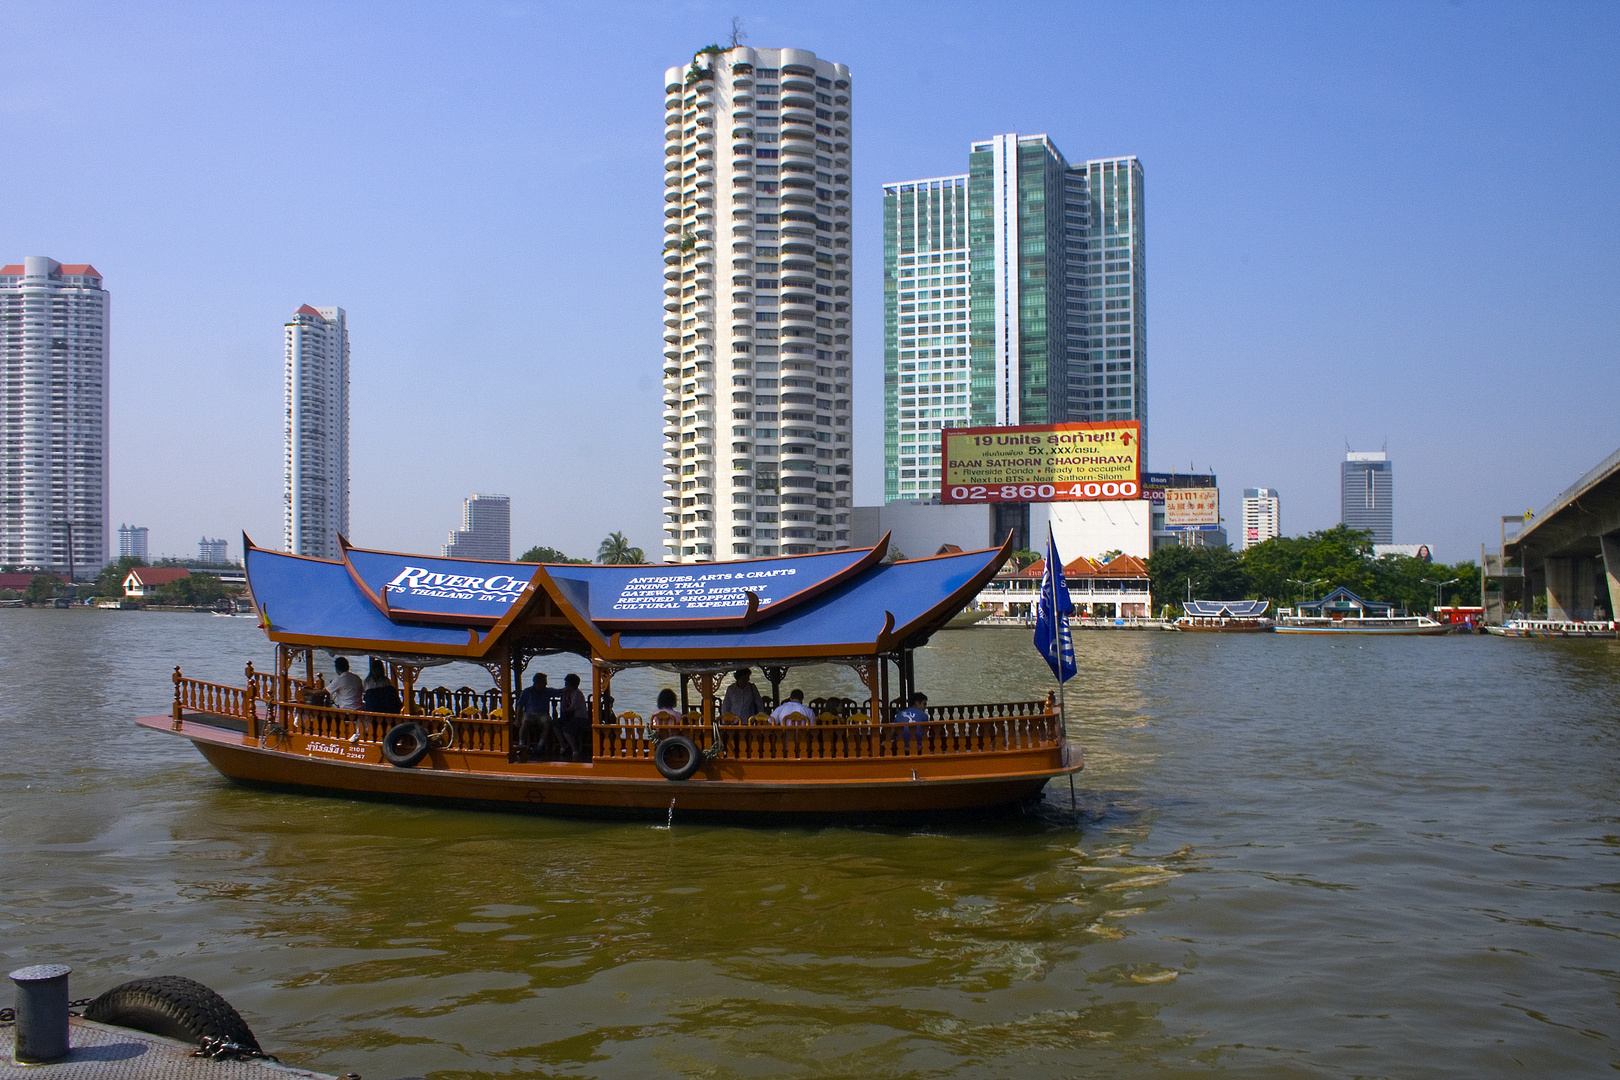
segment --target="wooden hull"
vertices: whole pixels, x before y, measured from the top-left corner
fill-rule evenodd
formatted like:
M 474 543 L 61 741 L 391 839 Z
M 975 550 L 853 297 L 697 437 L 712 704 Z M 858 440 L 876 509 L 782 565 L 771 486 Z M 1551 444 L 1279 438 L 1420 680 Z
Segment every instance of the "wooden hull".
M 271 749 L 237 730 L 188 717 L 177 730 L 170 716 L 139 718 L 140 725 L 189 739 L 220 773 L 237 782 L 345 795 L 568 812 L 661 814 L 670 809 L 736 815 L 831 814 L 879 814 L 974 810 L 1017 803 L 1036 798 L 1050 778 L 1079 771 L 1084 765 L 1077 748 L 1066 755 L 1061 747 L 946 755 L 915 754 L 848 760 L 734 761 L 721 755 L 687 781 L 664 780 L 649 759 L 611 759 L 592 762 L 508 762 L 504 756 L 435 750 L 415 768 L 396 768 L 381 761 L 376 747 L 292 733 Z
M 1268 633 L 1273 631 L 1273 624 L 1269 621 L 1262 622 L 1255 620 L 1236 620 L 1223 625 L 1201 624 L 1187 623 L 1179 620 L 1172 624 L 1175 629 L 1182 632 L 1237 633 Z

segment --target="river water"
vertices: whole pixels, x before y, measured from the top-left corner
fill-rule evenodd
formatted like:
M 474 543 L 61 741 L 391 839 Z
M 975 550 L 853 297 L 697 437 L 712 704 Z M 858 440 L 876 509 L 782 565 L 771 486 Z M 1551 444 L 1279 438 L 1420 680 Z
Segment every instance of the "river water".
M 151 612 L 0 611 L 0 960 L 71 963 L 75 997 L 142 974 L 183 973 L 220 990 L 283 1061 L 332 1073 L 436 1077 L 1426 1077 L 1593 1076 L 1620 1068 L 1620 706 L 1620 647 L 1468 637 L 1374 640 L 1103 631 L 1076 634 L 1082 674 L 1069 685 L 1069 721 L 1089 760 L 1075 787 L 1052 786 L 1040 808 L 977 825 L 776 827 L 606 822 L 424 808 L 234 789 L 185 742 L 133 727 L 132 716 L 165 711 L 174 663 L 194 677 L 235 682 L 246 659 L 269 668 L 271 653 L 252 621 Z M 918 681 L 935 703 L 1042 697 L 1052 680 L 1021 630 L 947 631 L 917 656 Z M 619 706 L 643 711 L 659 683 L 620 676 Z M 854 686 L 835 671 L 807 669 L 807 692 Z M 442 668 L 451 684 L 488 685 L 481 668 Z

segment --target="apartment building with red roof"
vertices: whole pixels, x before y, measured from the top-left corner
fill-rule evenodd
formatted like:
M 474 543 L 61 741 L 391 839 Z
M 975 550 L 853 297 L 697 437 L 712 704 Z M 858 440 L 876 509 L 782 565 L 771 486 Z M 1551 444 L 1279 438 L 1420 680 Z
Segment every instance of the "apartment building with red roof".
M 101 274 L 91 264 L 64 264 L 43 256 L 28 256 L 21 263 L 0 265 L 0 399 L 8 406 L 0 412 L 0 564 L 43 566 L 66 573 L 93 572 L 109 561 L 108 487 L 109 339 L 110 294 L 104 289 Z

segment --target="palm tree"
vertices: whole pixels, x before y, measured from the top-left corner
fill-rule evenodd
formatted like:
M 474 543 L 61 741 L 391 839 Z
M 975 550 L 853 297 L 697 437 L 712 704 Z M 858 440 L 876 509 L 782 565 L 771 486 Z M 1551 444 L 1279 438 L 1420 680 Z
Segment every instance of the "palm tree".
M 609 534 L 601 543 L 598 550 L 597 561 L 603 564 L 640 564 L 645 562 L 645 555 L 641 548 L 632 546 L 622 532 L 615 531 Z

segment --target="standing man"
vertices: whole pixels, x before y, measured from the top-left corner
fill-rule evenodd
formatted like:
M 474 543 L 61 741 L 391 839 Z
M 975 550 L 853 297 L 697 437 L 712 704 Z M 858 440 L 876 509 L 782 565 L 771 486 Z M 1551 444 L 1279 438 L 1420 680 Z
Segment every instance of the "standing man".
M 729 714 L 743 721 L 767 711 L 763 699 L 756 686 L 751 683 L 751 670 L 745 667 L 737 670 L 734 674 L 734 682 L 727 690 L 724 696 L 721 709 L 721 716 Z

